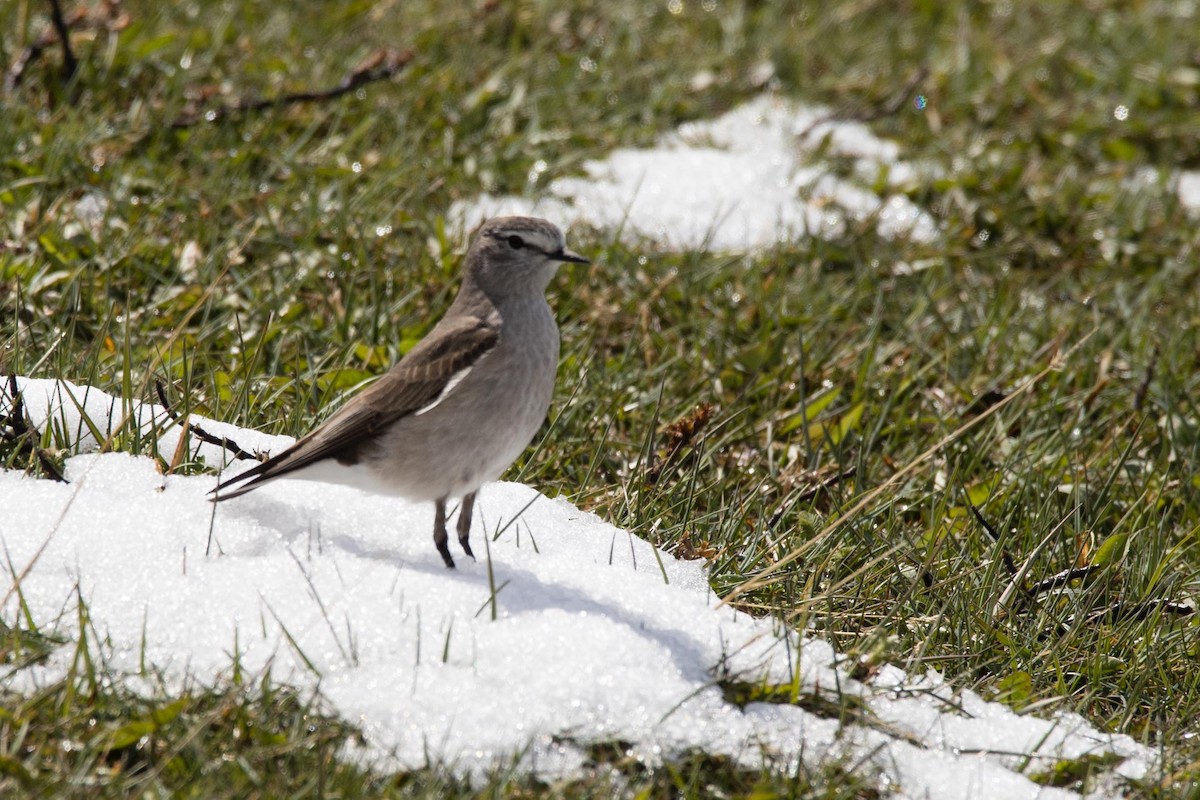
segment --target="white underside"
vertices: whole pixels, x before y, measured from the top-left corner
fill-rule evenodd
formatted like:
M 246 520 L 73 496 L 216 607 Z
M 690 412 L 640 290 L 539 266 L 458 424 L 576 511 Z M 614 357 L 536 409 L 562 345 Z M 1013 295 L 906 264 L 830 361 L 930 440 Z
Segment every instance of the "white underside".
M 422 500 L 430 498 L 412 496 L 405 493 L 393 482 L 389 482 L 377 471 L 363 464 L 343 465 L 332 459 L 326 459 L 270 480 L 300 480 L 335 484 L 353 488 L 370 493 L 402 497 L 413 500 Z

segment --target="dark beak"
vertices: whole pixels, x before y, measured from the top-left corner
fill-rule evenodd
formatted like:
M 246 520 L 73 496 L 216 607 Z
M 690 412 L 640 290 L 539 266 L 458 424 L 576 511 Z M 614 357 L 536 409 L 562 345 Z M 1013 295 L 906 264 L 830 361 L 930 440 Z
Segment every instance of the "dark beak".
M 570 250 L 564 248 L 556 252 L 552 252 L 546 254 L 549 259 L 564 262 L 584 264 L 589 264 L 590 260 Z

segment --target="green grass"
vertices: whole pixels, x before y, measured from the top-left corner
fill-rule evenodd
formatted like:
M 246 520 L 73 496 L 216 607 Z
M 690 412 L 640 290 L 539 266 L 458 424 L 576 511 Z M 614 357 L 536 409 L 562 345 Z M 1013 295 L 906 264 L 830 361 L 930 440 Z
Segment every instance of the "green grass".
M 1148 603 L 1191 599 L 1200 581 L 1200 291 L 1197 226 L 1172 196 L 1130 191 L 1135 171 L 1200 167 L 1195 21 L 1180 4 L 842 3 L 693 2 L 590 2 L 126 3 L 127 27 L 76 35 L 79 74 L 63 87 L 56 48 L 32 64 L 18 90 L 0 97 L 0 365 L 6 373 L 61 377 L 147 400 L 161 377 L 179 408 L 275 432 L 302 433 L 363 376 L 380 372 L 424 333 L 452 296 L 461 242 L 447 240 L 442 216 L 454 200 L 486 192 L 525 192 L 532 164 L 546 161 L 539 186 L 618 146 L 640 146 L 685 120 L 711 117 L 759 93 L 757 65 L 770 60 L 778 94 L 828 106 L 901 143 L 906 159 L 941 164 L 944 177 L 910 193 L 945 225 L 939 245 L 881 240 L 866 223 L 831 241 L 799 241 L 753 256 L 661 252 L 614 242 L 612 232 L 573 230 L 572 246 L 595 257 L 592 267 L 563 273 L 552 288 L 565 339 L 557 399 L 547 437 L 521 461 L 520 475 L 668 548 L 710 559 L 714 588 L 751 612 L 781 614 L 873 662 L 943 670 L 962 685 L 1022 708 L 1069 708 L 1163 750 L 1162 782 L 1132 788 L 1138 797 L 1186 796 L 1200 775 L 1200 679 L 1197 622 Z M 196 796 L 313 793 L 415 796 L 467 789 L 438 767 L 401 777 L 343 763 L 332 757 L 353 732 L 270 684 L 199 689 L 146 705 L 93 674 L 26 698 L 6 697 L 0 728 L 0 765 L 0 787 L 33 794 L 172 793 L 203 779 Z M 746 775 L 699 753 L 652 775 L 623 777 L 659 796 L 702 793 L 707 779 L 732 796 L 758 790 L 803 796 L 871 796 L 844 776 Z M 411 47 L 415 57 L 398 77 L 343 99 L 169 130 L 180 115 L 208 104 L 334 85 L 374 50 Z M 45 27 L 47 3 L 18 0 L 0 6 L 0 63 L 11 64 Z M 485 791 L 502 796 L 605 795 L 613 774 L 601 771 L 568 787 L 543 787 L 498 772 Z M 1014 582 L 1000 554 L 1028 567 L 1025 585 L 1072 567 L 1098 567 L 1066 588 L 996 604 Z M 138 745 L 117 748 L 94 732 L 149 719 L 162 708 L 179 710 Z M 4 662 L 42 647 L 26 620 L 5 620 Z M 98 234 L 73 218 L 80 199 L 95 195 L 108 205 Z M 708 425 L 690 440 L 667 429 L 711 403 Z M 924 68 L 925 110 L 892 102 Z M 37 468 L 27 447 L 0 449 L 7 466 Z M 995 543 L 970 512 L 973 504 L 1001 537 Z M 689 86 L 703 69 L 718 79 L 702 91 Z M 246 719 L 267 738 L 245 740 Z

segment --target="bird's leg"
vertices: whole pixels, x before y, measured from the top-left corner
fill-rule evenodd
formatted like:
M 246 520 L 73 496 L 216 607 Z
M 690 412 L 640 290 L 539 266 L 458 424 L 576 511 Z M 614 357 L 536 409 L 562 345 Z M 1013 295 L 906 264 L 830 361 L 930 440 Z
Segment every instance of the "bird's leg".
M 453 569 L 455 565 L 448 548 L 448 537 L 446 527 L 446 498 L 436 500 L 434 528 L 434 539 L 435 545 L 447 568 Z
M 474 560 L 475 558 L 469 544 L 469 535 L 473 513 L 473 509 L 476 493 L 473 492 L 464 496 L 461 501 L 457 526 L 458 538 L 463 551 Z

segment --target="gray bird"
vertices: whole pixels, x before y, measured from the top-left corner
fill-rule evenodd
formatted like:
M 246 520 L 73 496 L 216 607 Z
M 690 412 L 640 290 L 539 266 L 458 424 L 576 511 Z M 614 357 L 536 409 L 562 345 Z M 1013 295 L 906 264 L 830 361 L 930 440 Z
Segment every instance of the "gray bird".
M 213 501 L 229 500 L 281 477 L 337 483 L 417 501 L 435 501 L 434 542 L 447 568 L 455 567 L 447 544 L 446 507 L 448 498 L 461 497 L 457 531 L 462 550 L 474 559 L 468 539 L 475 497 L 481 484 L 499 477 L 527 446 L 545 418 L 552 396 L 559 350 L 559 332 L 544 292 L 561 262 L 588 263 L 586 258 L 566 249 L 562 232 L 548 221 L 524 216 L 489 219 L 479 230 L 467 254 L 461 290 L 447 312 L 432 331 L 382 377 L 287 450 L 216 486 Z

